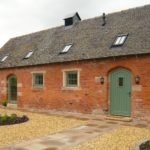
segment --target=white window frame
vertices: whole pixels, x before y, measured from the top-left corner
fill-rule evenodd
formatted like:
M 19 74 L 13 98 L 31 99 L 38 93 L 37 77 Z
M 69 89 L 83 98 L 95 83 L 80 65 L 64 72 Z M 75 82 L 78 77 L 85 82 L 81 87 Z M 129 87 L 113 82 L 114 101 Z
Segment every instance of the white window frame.
M 35 71 L 30 73 L 32 73 L 32 89 L 44 89 L 45 87 L 45 73 L 47 72 L 43 71 Z M 43 85 L 41 86 L 36 86 L 35 83 L 35 75 L 38 74 L 43 74 Z
M 1 62 L 4 62 L 8 57 L 8 55 L 4 56 L 1 60 Z
M 66 53 L 71 49 L 71 47 L 74 45 L 72 43 L 65 45 L 63 49 L 60 53 L 63 53 L 61 54 Z
M 77 90 L 81 89 L 80 86 L 80 73 L 81 69 L 75 69 L 77 68 L 73 69 L 64 69 L 62 70 L 63 74 L 63 88 L 61 89 L 66 90 L 64 89 L 71 90 Z M 77 86 L 67 86 L 67 73 L 70 72 L 77 72 Z
M 113 43 L 112 47 L 113 46 L 120 46 L 124 44 L 128 36 L 129 35 L 124 35 L 126 34 L 122 35 L 118 35 Z
M 24 58 L 26 59 L 30 58 L 33 54 L 33 51 L 29 51 L 31 52 L 28 52 Z

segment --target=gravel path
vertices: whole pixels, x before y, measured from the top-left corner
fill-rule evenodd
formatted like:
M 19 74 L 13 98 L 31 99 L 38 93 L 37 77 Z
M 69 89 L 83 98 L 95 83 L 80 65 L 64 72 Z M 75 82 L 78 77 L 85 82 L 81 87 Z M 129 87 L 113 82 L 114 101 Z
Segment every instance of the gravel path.
M 5 110 L 0 108 L 0 114 L 5 114 L 5 113 L 9 114 L 14 113 L 20 116 L 25 115 L 26 115 L 29 117 L 29 121 L 21 124 L 11 125 L 4 126 L 0 126 L 0 147 L 4 147 L 9 145 L 21 142 L 25 140 L 29 140 L 35 138 L 47 135 L 51 133 L 61 131 L 65 129 L 74 127 L 85 123 L 86 121 L 81 120 L 77 119 L 69 118 L 62 117 L 49 115 L 36 113 L 26 112 L 15 110 Z
M 135 149 L 135 145 L 140 142 L 140 141 L 149 138 L 150 140 L 150 130 L 148 129 L 133 127 L 125 127 L 117 129 L 116 129 L 110 132 L 98 137 L 97 138 L 86 143 L 80 145 L 74 148 L 68 149 L 66 150 L 133 150 Z

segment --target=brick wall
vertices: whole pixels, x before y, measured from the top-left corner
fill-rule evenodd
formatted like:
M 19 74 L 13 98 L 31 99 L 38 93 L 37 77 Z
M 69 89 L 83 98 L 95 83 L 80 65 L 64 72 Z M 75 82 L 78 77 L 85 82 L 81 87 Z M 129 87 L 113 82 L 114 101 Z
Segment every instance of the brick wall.
M 130 57 L 125 57 L 104 59 L 98 60 L 82 61 L 57 64 L 53 64 L 37 66 L 19 68 L 7 69 L 1 69 L 0 74 L 0 99 L 2 100 L 7 99 L 7 78 L 13 74 L 17 76 L 18 88 L 18 107 L 27 107 L 38 108 L 53 109 L 67 111 L 73 111 L 85 113 L 90 113 L 95 110 L 109 109 L 109 75 L 111 72 L 113 70 L 120 67 L 125 68 L 131 71 L 132 75 L 132 116 L 145 117 L 150 113 L 150 60 L 149 56 L 134 56 Z M 76 68 L 81 69 L 80 74 L 80 82 L 81 88 L 77 90 L 67 90 L 62 88 L 63 84 L 63 69 L 71 69 Z M 32 89 L 32 71 L 45 71 L 45 85 L 44 89 Z M 140 76 L 141 80 L 140 84 L 135 84 L 135 78 L 136 74 Z M 99 79 L 100 76 L 103 76 L 105 80 L 103 85 L 100 84 Z

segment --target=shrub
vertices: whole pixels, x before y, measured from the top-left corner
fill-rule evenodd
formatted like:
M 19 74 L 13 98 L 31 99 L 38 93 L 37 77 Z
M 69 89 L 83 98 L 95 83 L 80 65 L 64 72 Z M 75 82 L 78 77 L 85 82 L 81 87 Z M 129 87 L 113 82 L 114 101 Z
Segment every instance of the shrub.
M 2 123 L 4 123 L 8 122 L 8 121 L 10 117 L 7 115 L 3 115 L 5 116 L 1 116 L 0 119 Z
M 30 119 L 25 115 L 24 115 L 21 117 L 17 116 L 16 114 L 12 114 L 9 116 L 6 114 L 3 116 L 0 115 L 0 126 L 3 125 L 8 125 L 22 123 L 27 121 Z
M 16 120 L 17 116 L 16 114 L 11 114 L 10 119 L 12 121 Z
M 7 107 L 8 102 L 7 101 L 3 101 L 2 104 L 4 107 Z

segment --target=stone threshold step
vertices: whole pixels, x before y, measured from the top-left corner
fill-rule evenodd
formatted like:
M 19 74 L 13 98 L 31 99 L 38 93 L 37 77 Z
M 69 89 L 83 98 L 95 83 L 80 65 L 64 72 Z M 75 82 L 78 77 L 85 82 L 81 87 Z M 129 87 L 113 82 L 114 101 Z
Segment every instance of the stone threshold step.
M 131 122 L 133 119 L 131 117 L 127 117 L 117 116 L 105 116 L 104 118 L 107 120 L 120 121 L 127 122 Z
M 8 103 L 7 106 L 9 108 L 15 108 L 16 109 L 17 108 L 17 104 Z

